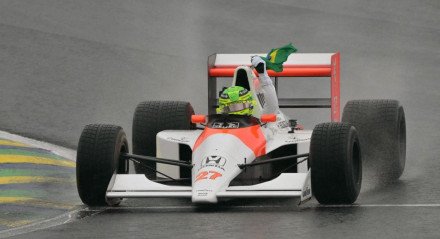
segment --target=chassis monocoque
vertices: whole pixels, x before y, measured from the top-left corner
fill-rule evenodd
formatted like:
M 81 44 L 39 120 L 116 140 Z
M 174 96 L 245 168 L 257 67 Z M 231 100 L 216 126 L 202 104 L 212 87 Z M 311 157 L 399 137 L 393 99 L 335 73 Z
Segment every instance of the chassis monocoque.
M 331 116 L 332 122 L 318 124 L 311 130 L 304 130 L 281 111 L 276 114 L 263 114 L 264 108 L 257 77 L 252 69 L 245 65 L 251 55 L 217 55 L 209 60 L 209 78 L 233 76 L 232 84 L 248 88 L 258 100 L 252 116 L 213 114 L 215 103 L 212 99 L 214 89 L 210 83 L 210 115 L 195 115 L 191 103 L 178 101 L 149 101 L 140 103 L 135 111 L 133 123 L 133 154 L 129 153 L 128 141 L 121 127 L 112 125 L 94 124 L 85 127 L 79 141 L 77 156 L 77 182 L 79 194 L 84 203 L 91 206 L 120 204 L 122 198 L 139 197 L 190 197 L 194 203 L 215 203 L 224 198 L 245 198 L 298 197 L 302 203 L 314 196 L 320 203 L 327 204 L 354 203 L 361 189 L 363 165 L 375 167 L 374 177 L 384 180 L 397 180 L 401 175 L 405 166 L 406 132 L 404 110 L 397 100 L 349 100 L 343 111 L 342 122 L 339 122 L 339 71 L 339 54 L 297 54 L 290 56 L 284 67 L 284 74 L 268 73 L 276 76 L 331 76 L 332 90 L 328 105 L 332 111 Z M 323 99 L 315 99 L 315 105 L 304 99 L 291 99 L 290 106 L 303 108 L 322 105 Z M 310 64 L 315 59 L 321 63 L 328 56 L 330 64 Z M 129 174 L 129 161 L 134 162 L 135 174 Z M 329 74 L 321 72 L 324 67 L 330 68 Z

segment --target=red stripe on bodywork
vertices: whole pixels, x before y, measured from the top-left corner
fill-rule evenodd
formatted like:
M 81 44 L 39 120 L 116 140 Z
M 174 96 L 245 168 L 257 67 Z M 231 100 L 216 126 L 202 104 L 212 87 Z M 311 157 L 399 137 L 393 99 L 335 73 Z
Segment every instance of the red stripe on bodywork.
M 266 140 L 260 126 L 258 125 L 248 127 L 235 129 L 221 129 L 205 128 L 204 130 L 195 143 L 193 150 L 194 151 L 210 136 L 216 134 L 228 134 L 233 135 L 240 139 L 245 145 L 253 151 L 256 157 L 266 154 Z

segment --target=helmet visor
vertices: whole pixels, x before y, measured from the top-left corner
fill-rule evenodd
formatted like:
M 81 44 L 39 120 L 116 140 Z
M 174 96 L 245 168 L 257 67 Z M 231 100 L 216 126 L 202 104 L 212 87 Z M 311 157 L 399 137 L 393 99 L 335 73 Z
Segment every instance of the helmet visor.
M 247 109 L 252 109 L 253 106 L 252 105 L 250 102 L 245 102 L 241 103 L 234 103 L 223 107 L 222 109 L 222 113 L 231 113 L 241 111 Z

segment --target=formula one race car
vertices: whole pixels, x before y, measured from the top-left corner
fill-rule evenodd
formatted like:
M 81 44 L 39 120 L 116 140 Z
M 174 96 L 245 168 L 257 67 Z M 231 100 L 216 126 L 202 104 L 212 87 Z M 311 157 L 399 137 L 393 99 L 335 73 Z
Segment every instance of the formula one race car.
M 121 127 L 101 124 L 87 125 L 80 136 L 77 154 L 77 184 L 80 197 L 84 203 L 91 206 L 119 204 L 123 198 L 156 197 L 190 197 L 194 203 L 215 203 L 222 199 L 233 198 L 255 198 L 298 197 L 302 203 L 313 196 L 322 204 L 349 204 L 356 201 L 361 187 L 363 162 L 367 165 L 373 165 L 376 171 L 375 177 L 385 180 L 397 180 L 403 172 L 405 164 L 406 142 L 406 131 L 404 110 L 397 100 L 355 100 L 347 102 L 340 123 L 339 64 L 339 53 L 331 54 L 292 54 L 286 61 L 282 72 L 268 71 L 278 89 L 278 77 L 330 77 L 331 83 L 330 98 L 309 98 L 279 99 L 279 108 L 331 108 L 331 122 L 316 125 L 313 130 L 304 130 L 280 111 L 276 114 L 263 114 L 266 103 L 261 91 L 255 71 L 249 65 L 252 54 L 214 54 L 208 58 L 208 115 L 195 115 L 191 103 L 176 101 L 149 101 L 140 103 L 135 110 L 133 124 L 133 154 L 129 153 L 127 138 Z M 252 115 L 216 114 L 217 100 L 217 80 L 233 76 L 232 85 L 244 87 L 253 94 L 256 104 Z M 134 162 L 135 174 L 128 174 L 130 162 Z

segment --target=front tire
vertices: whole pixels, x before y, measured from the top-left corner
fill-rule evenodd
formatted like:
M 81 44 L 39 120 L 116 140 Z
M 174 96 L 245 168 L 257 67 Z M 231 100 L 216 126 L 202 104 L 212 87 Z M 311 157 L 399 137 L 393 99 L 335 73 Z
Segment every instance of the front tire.
M 82 133 L 78 144 L 76 168 L 77 189 L 80 197 L 83 203 L 89 206 L 103 206 L 108 205 L 112 206 L 120 204 L 121 199 L 106 199 L 106 194 L 107 188 L 114 173 L 123 174 L 128 172 L 128 162 L 119 158 L 120 154 L 129 152 L 128 144 L 125 133 L 121 127 L 112 125 L 100 124 L 92 124 L 86 126 Z
M 314 128 L 311 139 L 310 150 L 311 175 L 312 191 L 319 203 L 324 204 L 350 204 L 356 201 L 360 191 L 362 179 L 362 169 L 361 152 L 359 140 L 356 129 L 352 126 L 346 123 L 340 123 L 332 122 L 319 124 Z

